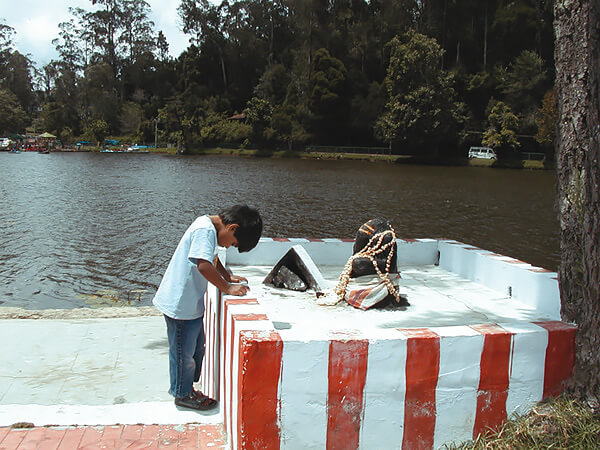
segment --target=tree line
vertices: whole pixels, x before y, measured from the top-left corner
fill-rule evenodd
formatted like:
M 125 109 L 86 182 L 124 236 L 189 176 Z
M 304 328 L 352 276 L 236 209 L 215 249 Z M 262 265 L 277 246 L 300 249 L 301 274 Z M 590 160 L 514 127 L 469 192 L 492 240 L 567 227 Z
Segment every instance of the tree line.
M 384 146 L 394 153 L 464 154 L 467 145 L 488 145 L 507 155 L 525 151 L 542 151 L 552 154 L 556 116 L 554 85 L 553 1 L 533 0 L 225 0 L 216 5 L 205 0 L 180 0 L 178 15 L 191 44 L 176 58 L 169 57 L 168 42 L 149 18 L 150 6 L 143 0 L 90 0 L 90 9 L 70 8 L 70 20 L 59 25 L 60 33 L 52 43 L 60 56 L 39 69 L 30 58 L 14 49 L 15 30 L 8 24 L 0 23 L 0 134 L 24 133 L 27 128 L 52 132 L 66 142 L 84 138 L 100 141 L 107 137 L 153 142 L 156 131 L 159 141 L 173 143 L 183 150 L 223 144 L 248 147 L 296 149 L 309 145 Z

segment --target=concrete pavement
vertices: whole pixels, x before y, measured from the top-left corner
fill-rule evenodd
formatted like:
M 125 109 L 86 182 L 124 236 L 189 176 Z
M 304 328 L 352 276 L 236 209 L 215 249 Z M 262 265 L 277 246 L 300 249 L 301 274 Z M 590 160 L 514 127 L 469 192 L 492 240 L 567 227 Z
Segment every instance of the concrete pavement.
M 162 316 L 143 316 L 139 317 L 75 319 L 0 319 L 0 340 L 2 347 L 0 354 L 0 427 L 22 422 L 32 423 L 35 427 L 50 425 L 174 424 L 196 423 L 205 424 L 220 424 L 223 420 L 220 408 L 206 413 L 177 408 L 167 391 L 169 382 L 168 369 L 168 350 L 165 324 Z

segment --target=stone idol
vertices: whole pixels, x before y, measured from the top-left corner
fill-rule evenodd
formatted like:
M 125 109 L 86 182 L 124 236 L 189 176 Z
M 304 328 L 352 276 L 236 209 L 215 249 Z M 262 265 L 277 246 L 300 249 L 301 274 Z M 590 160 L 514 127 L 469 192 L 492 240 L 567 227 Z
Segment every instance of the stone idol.
M 373 275 L 377 273 L 373 263 L 375 261 L 380 273 L 397 273 L 397 265 L 395 256 L 397 255 L 397 246 L 395 240 L 395 233 L 389 221 L 381 218 L 377 218 L 368 221 L 360 227 L 356 235 L 353 250 L 353 255 L 357 255 L 352 261 L 352 270 L 350 276 L 353 278 L 366 275 Z M 380 252 L 371 251 L 377 243 Z

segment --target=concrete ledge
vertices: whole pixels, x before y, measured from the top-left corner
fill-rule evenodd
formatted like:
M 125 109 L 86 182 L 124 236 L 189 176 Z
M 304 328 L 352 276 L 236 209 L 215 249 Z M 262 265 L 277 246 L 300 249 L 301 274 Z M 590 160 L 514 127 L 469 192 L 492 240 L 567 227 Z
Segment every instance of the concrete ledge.
M 555 320 L 560 320 L 560 299 L 557 274 L 548 270 L 533 266 L 525 262 L 455 241 L 439 241 L 439 248 L 440 256 L 439 263 L 440 267 L 450 272 L 456 273 L 465 278 L 481 284 L 531 306 L 540 312 L 547 314 Z

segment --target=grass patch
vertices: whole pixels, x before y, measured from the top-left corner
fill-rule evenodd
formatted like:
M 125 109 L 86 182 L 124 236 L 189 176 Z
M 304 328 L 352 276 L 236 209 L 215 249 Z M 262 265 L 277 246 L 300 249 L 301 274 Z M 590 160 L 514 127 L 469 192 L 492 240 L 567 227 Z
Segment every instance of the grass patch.
M 464 450 L 468 449 L 479 450 L 497 449 L 524 450 L 561 449 L 600 449 L 600 413 L 576 401 L 565 398 L 560 398 L 536 405 L 527 415 L 519 416 L 506 422 L 500 429 L 483 433 L 473 440 L 465 443 L 448 445 L 444 448 L 452 450 Z
M 476 158 L 472 158 L 468 160 L 468 165 L 475 167 L 491 167 L 495 162 L 495 160 L 490 159 Z
M 141 150 L 146 150 L 150 153 L 172 154 L 176 154 L 177 152 L 177 148 L 175 147 L 168 148 L 160 147 L 156 148 L 150 147 Z
M 408 157 L 396 155 L 366 154 L 352 153 L 309 152 L 289 150 L 263 150 L 241 149 L 207 148 L 201 149 L 194 149 L 188 154 L 203 155 L 229 155 L 255 157 L 282 158 L 316 159 L 321 160 L 361 160 L 374 161 L 397 162 Z
M 529 169 L 546 169 L 547 163 L 546 165 L 544 161 L 538 160 L 524 160 L 523 165 L 524 168 Z

